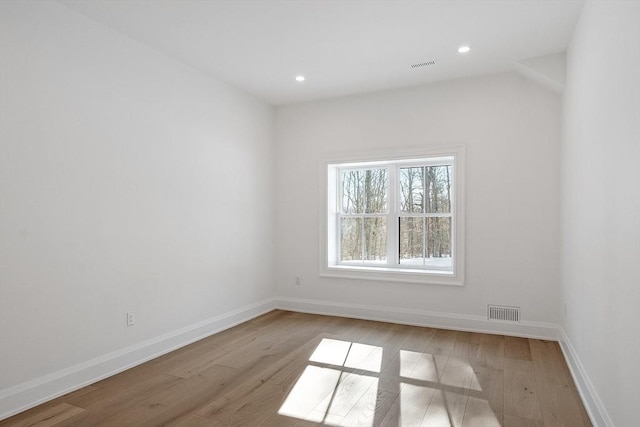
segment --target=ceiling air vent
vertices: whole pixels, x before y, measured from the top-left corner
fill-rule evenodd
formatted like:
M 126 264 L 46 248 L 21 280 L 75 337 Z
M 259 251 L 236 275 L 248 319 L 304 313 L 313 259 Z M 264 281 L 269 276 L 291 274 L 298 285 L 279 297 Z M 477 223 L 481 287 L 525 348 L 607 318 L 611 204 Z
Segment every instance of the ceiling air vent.
M 434 60 L 430 60 L 432 61 L 421 62 L 423 63 L 418 63 L 410 65 L 411 68 L 413 69 L 431 66 L 436 65 L 436 61 Z
M 516 307 L 493 305 L 488 305 L 488 320 L 497 320 L 511 322 L 520 322 L 520 308 Z

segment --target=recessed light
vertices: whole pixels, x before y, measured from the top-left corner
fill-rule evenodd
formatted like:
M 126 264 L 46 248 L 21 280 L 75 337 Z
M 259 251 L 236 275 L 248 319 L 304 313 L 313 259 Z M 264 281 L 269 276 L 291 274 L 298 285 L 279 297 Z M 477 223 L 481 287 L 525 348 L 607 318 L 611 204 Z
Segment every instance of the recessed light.
M 305 77 L 303 75 L 299 75 L 295 77 L 295 79 L 297 82 L 301 82 L 305 81 Z
M 467 53 L 471 50 L 469 46 L 463 45 L 458 48 L 458 52 L 461 53 Z

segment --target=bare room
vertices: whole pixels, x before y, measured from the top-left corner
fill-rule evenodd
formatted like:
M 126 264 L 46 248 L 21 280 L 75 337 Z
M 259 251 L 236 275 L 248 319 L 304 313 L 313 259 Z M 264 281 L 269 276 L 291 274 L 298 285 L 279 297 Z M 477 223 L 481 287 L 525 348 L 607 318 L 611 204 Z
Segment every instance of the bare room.
M 640 0 L 0 0 L 0 426 L 233 426 L 640 427 Z

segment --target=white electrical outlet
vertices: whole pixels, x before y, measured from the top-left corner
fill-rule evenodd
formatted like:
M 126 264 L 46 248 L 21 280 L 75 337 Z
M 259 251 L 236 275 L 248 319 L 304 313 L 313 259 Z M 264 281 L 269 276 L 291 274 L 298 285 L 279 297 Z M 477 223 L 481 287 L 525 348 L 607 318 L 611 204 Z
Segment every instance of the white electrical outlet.
M 295 283 L 297 286 L 301 286 L 302 285 L 301 280 L 299 276 L 296 276 L 296 280 Z
M 133 312 L 128 312 L 127 315 L 127 326 L 131 326 L 135 325 L 135 317 Z

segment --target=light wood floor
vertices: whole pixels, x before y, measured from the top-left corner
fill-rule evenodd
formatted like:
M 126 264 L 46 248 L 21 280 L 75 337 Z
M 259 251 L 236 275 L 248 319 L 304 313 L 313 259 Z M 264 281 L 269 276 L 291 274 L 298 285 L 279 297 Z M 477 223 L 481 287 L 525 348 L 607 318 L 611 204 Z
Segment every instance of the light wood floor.
M 274 311 L 265 315 L 0 422 L 0 426 L 158 426 L 302 426 L 325 425 L 363 426 L 429 426 L 514 427 L 591 426 L 558 346 L 555 342 L 435 329 L 281 311 Z

